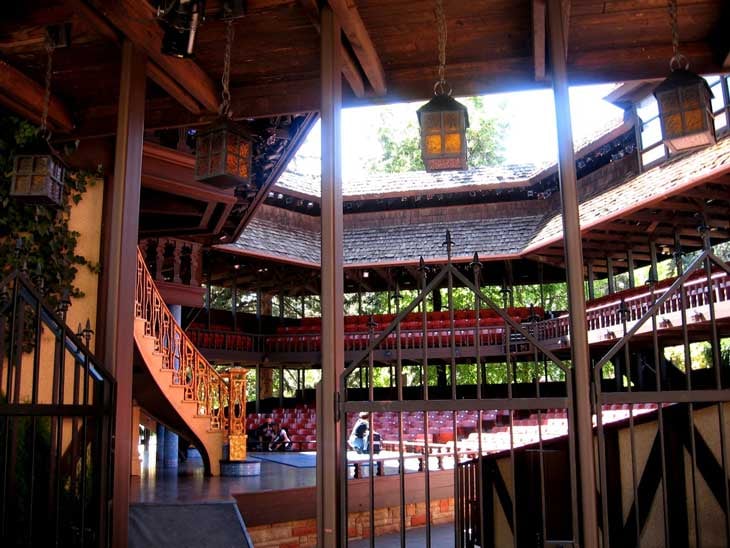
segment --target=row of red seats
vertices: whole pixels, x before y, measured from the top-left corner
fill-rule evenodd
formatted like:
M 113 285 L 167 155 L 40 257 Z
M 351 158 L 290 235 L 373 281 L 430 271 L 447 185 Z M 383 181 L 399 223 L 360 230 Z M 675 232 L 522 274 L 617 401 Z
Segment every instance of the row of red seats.
M 195 346 L 200 348 L 233 350 L 244 351 L 252 351 L 254 346 L 252 337 L 243 334 L 227 333 L 222 333 L 211 331 L 199 331 L 195 329 L 189 329 L 186 333 Z
M 396 314 L 376 314 L 374 315 L 358 315 L 345 317 L 344 326 L 346 332 L 353 332 L 368 333 L 371 321 L 375 323 L 374 328 L 377 332 L 389 326 L 395 318 Z M 315 333 L 321 331 L 321 318 L 303 318 L 298 325 L 279 326 L 276 334 L 290 334 Z M 536 317 L 541 318 L 544 314 L 544 310 L 540 307 L 511 307 L 505 312 L 518 322 L 526 321 Z M 427 312 L 427 330 L 451 328 L 451 315 L 450 311 Z M 453 311 L 455 328 L 467 328 L 476 326 L 476 311 L 472 309 Z M 479 326 L 493 326 L 503 324 L 503 319 L 493 309 L 481 309 L 479 315 Z M 401 330 L 423 330 L 423 314 L 414 312 L 408 314 L 401 323 Z

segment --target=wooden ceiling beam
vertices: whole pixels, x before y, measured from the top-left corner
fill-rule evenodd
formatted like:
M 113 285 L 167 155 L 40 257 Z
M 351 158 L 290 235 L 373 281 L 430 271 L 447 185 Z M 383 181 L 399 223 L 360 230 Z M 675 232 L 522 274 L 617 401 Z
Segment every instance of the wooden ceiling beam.
M 0 60 L 0 102 L 13 111 L 35 123 L 40 123 L 42 116 L 45 94 L 44 87 L 14 67 L 4 61 Z M 74 122 L 69 109 L 59 98 L 51 94 L 48 107 L 47 122 L 49 128 L 56 132 L 70 132 L 74 127 Z
M 147 76 L 187 110 L 196 115 L 201 113 L 200 105 L 178 82 L 151 60 L 149 60 L 146 67 Z M 102 16 L 93 8 L 81 0 L 70 0 L 70 4 L 76 12 L 88 21 L 93 29 L 108 40 L 120 46 L 122 38 L 119 32 Z
M 365 97 L 365 86 L 360 69 L 348 50 L 343 47 L 341 49 L 342 69 L 342 73 L 356 97 L 361 98 Z M 315 29 L 320 33 L 321 29 L 319 21 L 320 17 L 319 6 L 317 0 L 297 0 L 305 11 Z
M 534 76 L 536 81 L 544 81 L 546 78 L 546 5 L 545 0 L 532 0 L 532 29 L 534 69 Z
M 346 0 L 327 0 L 336 16 L 345 35 L 348 39 L 355 55 L 358 59 L 363 70 L 376 96 L 384 96 L 387 92 L 384 69 L 374 45 L 366 29 L 363 21 L 356 7 L 354 2 Z
M 201 104 L 206 111 L 218 112 L 220 101 L 217 88 L 212 79 L 191 59 L 178 59 L 161 54 L 163 32 L 155 19 L 151 6 L 142 0 L 119 0 L 115 2 L 104 2 L 100 0 L 91 0 L 94 6 L 111 24 L 148 55 L 149 59 L 168 75 L 172 82 L 176 82 Z

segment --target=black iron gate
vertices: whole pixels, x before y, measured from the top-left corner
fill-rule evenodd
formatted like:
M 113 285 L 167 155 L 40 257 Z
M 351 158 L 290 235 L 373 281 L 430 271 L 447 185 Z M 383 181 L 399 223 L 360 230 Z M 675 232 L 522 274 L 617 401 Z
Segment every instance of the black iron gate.
M 111 504 L 111 444 L 113 425 L 113 402 L 115 387 L 113 380 L 84 344 L 83 333 L 74 334 L 65 323 L 65 314 L 69 304 L 63 301 L 55 311 L 45 303 L 41 294 L 24 274 L 17 272 L 2 280 L 0 287 L 0 544 L 7 547 L 50 546 L 75 547 L 108 547 L 109 515 Z
M 453 523 L 449 544 L 467 546 L 573 545 L 578 534 L 577 482 L 573 424 L 573 382 L 569 367 L 553 351 L 566 343 L 563 337 L 554 336 L 551 347 L 539 340 L 537 317 L 527 321 L 511 316 L 507 300 L 500 306 L 480 290 L 481 266 L 476 255 L 471 266 L 472 280 L 450 261 L 450 239 L 448 264 L 432 271 L 421 262 L 420 295 L 402 309 L 397 288 L 395 293 L 396 317 L 376 335 L 372 324 L 369 346 L 346 369 L 340 378 L 341 403 L 339 407 L 342 476 L 340 503 L 342 546 L 354 538 L 366 537 L 374 547 L 376 534 L 398 531 L 401 547 L 417 533 L 423 546 L 441 545 L 444 532 Z M 425 309 L 428 295 L 444 285 L 448 292 L 448 318 L 434 328 Z M 347 442 L 354 422 L 360 413 L 369 413 L 369 450 L 358 455 Z M 474 325 L 459 327 L 453 300 L 455 283 L 470 292 Z M 388 389 L 376 388 L 375 377 L 387 369 L 393 381 Z M 421 333 L 406 332 L 403 324 L 420 316 Z M 559 433 L 566 441 L 565 448 L 554 448 L 548 441 Z M 556 491 L 545 488 L 558 484 L 562 503 L 558 512 Z M 488 462 L 479 455 L 501 455 L 504 460 Z M 489 323 L 480 319 L 491 310 Z M 380 453 L 375 433 L 380 433 Z M 523 459 L 524 447 L 532 451 Z

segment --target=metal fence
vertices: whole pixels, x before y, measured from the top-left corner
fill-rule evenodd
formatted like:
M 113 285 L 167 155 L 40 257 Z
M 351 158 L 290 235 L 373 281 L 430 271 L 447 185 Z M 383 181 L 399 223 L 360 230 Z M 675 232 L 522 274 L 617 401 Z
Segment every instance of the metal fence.
M 109 545 L 109 516 L 111 505 L 111 444 L 113 425 L 114 382 L 89 351 L 81 333 L 75 335 L 65 324 L 66 302 L 55 311 L 45 303 L 40 293 L 24 274 L 17 272 L 2 280 L 0 287 L 0 545 L 10 547 L 44 546 L 97 547 Z
M 471 281 L 450 263 L 434 270 L 421 269 L 420 295 L 402 309 L 396 292 L 397 319 L 381 333 L 370 332 L 368 347 L 349 364 L 340 378 L 340 456 L 343 474 L 340 497 L 342 545 L 365 536 L 374 547 L 380 533 L 399 533 L 401 547 L 417 538 L 426 546 L 441 545 L 433 527 L 453 523 L 453 546 L 578 546 L 581 538 L 573 376 L 566 345 L 536 338 L 529 324 L 520 325 L 506 314 L 507 302 L 495 303 L 480 291 L 481 265 L 475 259 Z M 677 276 L 671 281 L 646 285 L 640 308 L 620 304 L 606 336 L 594 330 L 591 338 L 593 437 L 593 454 L 597 480 L 595 502 L 599 515 L 602 546 L 730 546 L 729 426 L 725 415 L 730 411 L 730 357 L 721 348 L 720 339 L 729 335 L 728 265 L 713 253 L 707 237 L 704 250 L 691 257 L 676 253 Z M 502 356 L 489 355 L 463 356 L 455 343 L 453 311 L 450 319 L 450 356 L 430 354 L 426 344 L 419 359 L 402 357 L 400 323 L 438 288 L 447 287 L 449 310 L 453 310 L 453 285 L 469 288 L 478 319 L 481 307 L 495 310 L 503 320 Z M 369 450 L 356 454 L 348 442 L 357 416 L 369 412 Z M 395 343 L 394 353 L 386 363 L 376 349 L 389 335 Z M 389 389 L 375 387 L 383 370 L 395 381 Z

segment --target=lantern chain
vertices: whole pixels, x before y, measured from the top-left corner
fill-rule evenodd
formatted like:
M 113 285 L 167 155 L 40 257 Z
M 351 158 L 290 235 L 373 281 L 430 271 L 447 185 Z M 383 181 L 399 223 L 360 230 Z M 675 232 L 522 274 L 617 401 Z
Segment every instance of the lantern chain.
M 234 37 L 234 33 L 233 20 L 229 18 L 226 22 L 226 42 L 224 56 L 224 63 L 222 79 L 222 100 L 220 108 L 220 115 L 229 118 L 233 115 L 230 106 L 231 97 L 230 90 L 230 75 L 231 53 L 232 45 Z
M 435 94 L 450 94 L 451 90 L 448 86 L 445 75 L 446 71 L 446 52 L 447 30 L 442 0 L 436 0 L 435 14 L 437 23 L 438 35 L 438 54 L 439 58 L 438 77 L 439 78 L 434 87 Z
M 677 0 L 668 0 L 668 7 L 672 36 L 672 43 L 673 55 L 670 61 L 670 67 L 672 71 L 678 68 L 684 68 L 685 70 L 690 66 L 685 56 L 679 52 L 678 16 L 677 15 Z
M 51 39 L 47 38 L 45 45 L 47 56 L 47 63 L 45 77 L 45 84 L 43 105 L 42 110 L 40 131 L 42 136 L 47 139 L 50 138 L 50 132 L 47 126 L 47 122 L 49 107 L 51 91 L 52 68 L 53 54 L 55 49 L 55 45 Z

